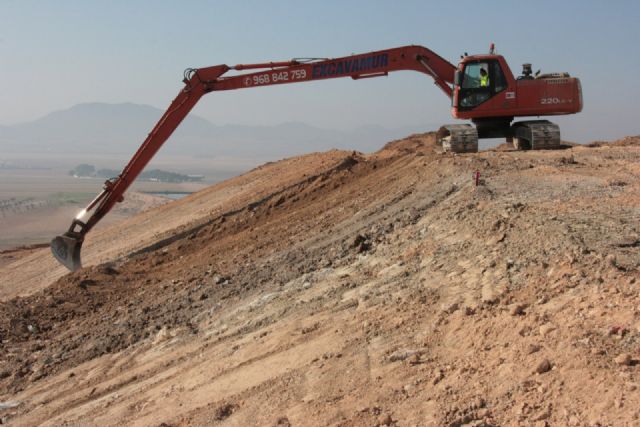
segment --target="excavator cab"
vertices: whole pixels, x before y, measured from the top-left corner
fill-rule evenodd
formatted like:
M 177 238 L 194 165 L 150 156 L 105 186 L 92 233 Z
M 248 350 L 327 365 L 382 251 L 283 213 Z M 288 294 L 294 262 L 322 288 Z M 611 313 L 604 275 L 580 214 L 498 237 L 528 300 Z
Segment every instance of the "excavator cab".
M 457 95 L 454 99 L 455 106 L 460 111 L 469 111 L 495 96 L 507 88 L 507 82 L 499 62 L 497 59 L 484 59 L 482 60 L 475 60 L 463 63 L 463 69 L 457 71 L 457 85 L 459 88 Z
M 524 64 L 522 76 L 516 79 L 503 56 L 496 54 L 492 45 L 488 54 L 468 55 L 463 56 L 455 72 L 452 93 L 452 115 L 458 119 L 471 120 L 474 125 L 445 125 L 438 132 L 438 138 L 444 149 L 456 152 L 471 152 L 478 146 L 471 141 L 484 138 L 504 138 L 518 149 L 552 149 L 561 147 L 560 129 L 558 125 L 546 120 L 529 120 L 513 122 L 515 117 L 567 114 L 573 114 L 582 110 L 582 99 L 579 79 L 572 77 L 567 73 L 551 73 L 540 75 L 532 75 L 531 64 Z

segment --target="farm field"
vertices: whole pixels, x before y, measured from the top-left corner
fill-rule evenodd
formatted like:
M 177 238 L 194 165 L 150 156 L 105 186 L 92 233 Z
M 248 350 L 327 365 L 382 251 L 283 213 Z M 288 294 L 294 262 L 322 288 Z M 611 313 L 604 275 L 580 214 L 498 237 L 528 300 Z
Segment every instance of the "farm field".
M 75 178 L 68 175 L 65 169 L 12 169 L 0 170 L 0 251 L 20 246 L 46 243 L 54 236 L 66 230 L 69 226 L 72 218 L 101 190 L 104 180 L 99 178 Z M 166 203 L 170 199 L 161 195 L 144 193 L 191 193 L 199 190 L 210 184 L 205 182 L 193 183 L 168 183 L 139 181 L 133 185 L 122 204 L 118 205 L 99 227 L 116 223 L 122 219 L 146 209 Z

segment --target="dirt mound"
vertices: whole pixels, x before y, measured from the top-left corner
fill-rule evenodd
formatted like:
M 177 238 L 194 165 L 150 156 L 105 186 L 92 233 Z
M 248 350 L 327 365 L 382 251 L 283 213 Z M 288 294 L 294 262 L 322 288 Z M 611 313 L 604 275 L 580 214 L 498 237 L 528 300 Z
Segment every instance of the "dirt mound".
M 621 139 L 609 142 L 610 141 L 596 141 L 592 142 L 587 146 L 594 147 L 611 146 L 615 147 L 636 146 L 640 146 L 640 136 L 628 136 Z
M 416 154 L 423 155 L 432 154 L 438 151 L 438 147 L 436 137 L 436 132 L 429 132 L 422 134 L 415 134 L 403 139 L 392 141 L 386 144 L 382 149 L 375 153 L 375 157 L 385 157 L 406 154 Z
M 435 154 L 433 133 L 395 141 L 370 156 L 352 152 L 319 153 L 268 164 L 239 177 L 137 217 L 128 229 L 132 250 L 113 261 L 61 277 L 48 287 L 0 303 L 0 382 L 1 420 L 17 425 L 354 425 L 631 425 L 639 418 L 640 318 L 640 212 L 640 152 L 636 146 L 578 147 L 560 151 L 492 152 L 464 155 Z M 482 172 L 480 186 L 472 178 L 475 170 Z M 115 244 L 121 230 L 111 230 Z
M 183 231 L 223 213 L 234 211 L 270 194 L 276 188 L 283 188 L 293 185 L 309 176 L 314 176 L 332 168 L 353 153 L 335 150 L 323 153 L 317 153 L 288 159 L 263 165 L 247 173 L 223 182 L 174 202 L 169 205 L 144 212 L 132 218 L 119 222 L 117 226 L 101 228 L 101 224 L 87 236 L 83 245 L 82 258 L 84 265 L 94 265 L 120 258 L 128 254 L 144 250 L 161 242 L 176 240 Z M 66 274 L 67 270 L 53 259 L 48 248 L 23 253 L 0 255 L 0 300 L 4 300 L 17 296 L 25 296 L 42 289 Z M 128 192 L 124 200 L 132 196 Z

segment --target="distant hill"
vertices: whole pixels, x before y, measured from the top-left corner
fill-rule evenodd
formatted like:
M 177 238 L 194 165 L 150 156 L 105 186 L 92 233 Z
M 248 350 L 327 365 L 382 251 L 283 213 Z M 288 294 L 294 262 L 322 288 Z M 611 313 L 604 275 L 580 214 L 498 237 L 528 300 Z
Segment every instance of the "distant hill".
M 389 129 L 374 125 L 362 127 L 351 131 L 327 130 L 296 122 L 270 126 L 216 125 L 199 116 L 190 114 L 162 149 L 162 154 L 177 154 L 204 157 L 228 156 L 239 158 L 267 160 L 316 151 L 324 151 L 332 148 L 347 149 L 369 152 L 379 149 L 384 143 L 426 129 L 411 128 Z M 115 104 L 99 103 L 86 103 L 76 105 L 66 110 L 56 111 L 34 121 L 10 126 L 0 126 L 0 152 L 61 153 L 115 154 L 129 156 L 136 150 L 164 111 L 151 106 L 128 103 Z

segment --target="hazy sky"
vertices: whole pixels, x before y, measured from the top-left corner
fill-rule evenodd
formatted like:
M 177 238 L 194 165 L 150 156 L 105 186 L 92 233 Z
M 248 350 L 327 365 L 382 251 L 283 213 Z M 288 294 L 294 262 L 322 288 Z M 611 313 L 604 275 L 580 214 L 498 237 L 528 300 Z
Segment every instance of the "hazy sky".
M 455 64 L 462 53 L 486 53 L 490 42 L 495 42 L 498 52 L 505 56 L 515 75 L 520 73 L 522 63 L 529 62 L 544 72 L 566 71 L 581 78 L 585 103 L 582 114 L 558 118 L 564 138 L 583 142 L 640 133 L 639 111 L 640 81 L 639 29 L 640 1 L 455 1 L 254 1 L 180 1 L 0 0 L 0 124 L 7 125 L 33 120 L 55 110 L 65 109 L 82 102 L 132 102 L 166 108 L 181 87 L 182 70 L 189 67 L 289 59 L 293 57 L 333 57 L 410 44 L 423 44 Z M 456 122 L 449 114 L 450 102 L 425 74 L 401 71 L 388 77 L 358 81 L 344 79 L 208 94 L 193 111 L 215 123 L 266 124 L 300 121 L 321 127 L 345 129 L 375 123 L 389 128 L 424 124 L 426 132 L 441 123 Z

